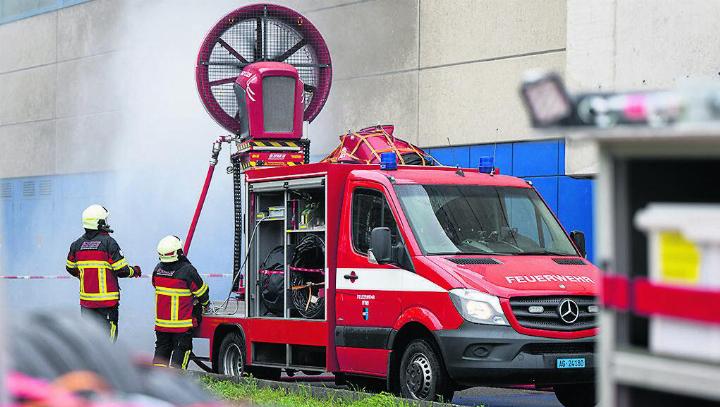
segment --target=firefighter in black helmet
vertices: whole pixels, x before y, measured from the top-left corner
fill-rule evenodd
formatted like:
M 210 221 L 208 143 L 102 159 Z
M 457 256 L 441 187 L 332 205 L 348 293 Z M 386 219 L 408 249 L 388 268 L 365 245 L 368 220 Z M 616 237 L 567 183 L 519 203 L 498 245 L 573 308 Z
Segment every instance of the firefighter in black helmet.
M 85 234 L 71 244 L 66 263 L 66 271 L 80 280 L 80 295 L 81 315 L 89 316 L 101 321 L 107 330 L 111 341 L 116 341 L 118 332 L 119 307 L 120 291 L 118 278 L 135 277 L 141 277 L 141 270 L 139 266 L 129 266 L 118 244 L 110 235 L 112 231 L 107 222 L 110 213 L 101 205 L 91 205 L 82 212 L 82 223 L 85 230 Z

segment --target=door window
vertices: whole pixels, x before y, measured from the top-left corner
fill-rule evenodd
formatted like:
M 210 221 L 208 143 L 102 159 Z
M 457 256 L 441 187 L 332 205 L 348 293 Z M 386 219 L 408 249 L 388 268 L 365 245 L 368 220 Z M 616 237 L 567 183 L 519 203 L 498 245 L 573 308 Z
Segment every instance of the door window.
M 397 225 L 390 208 L 384 196 L 380 191 L 371 189 L 357 189 L 353 192 L 352 209 L 352 241 L 354 249 L 359 253 L 363 254 L 367 254 L 370 246 L 370 238 L 372 230 L 377 227 L 386 227 L 390 228 L 393 247 L 397 244 L 399 237 Z

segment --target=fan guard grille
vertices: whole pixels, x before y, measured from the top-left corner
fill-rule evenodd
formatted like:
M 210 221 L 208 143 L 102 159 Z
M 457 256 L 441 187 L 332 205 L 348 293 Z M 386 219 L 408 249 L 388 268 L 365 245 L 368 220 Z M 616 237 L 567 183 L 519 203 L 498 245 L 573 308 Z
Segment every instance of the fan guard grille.
M 288 8 L 267 4 L 259 4 L 240 8 L 227 15 L 210 31 L 202 45 L 198 58 L 196 73 L 198 90 L 204 105 L 212 117 L 228 130 L 236 133 L 239 129 L 239 124 L 234 118 L 238 109 L 233 87 L 233 83 L 244 67 L 250 63 L 262 61 L 276 61 L 291 64 L 297 69 L 300 77 L 305 85 L 304 100 L 304 120 L 312 121 L 323 107 L 329 93 L 332 72 L 329 53 L 323 38 L 314 26 L 300 14 Z

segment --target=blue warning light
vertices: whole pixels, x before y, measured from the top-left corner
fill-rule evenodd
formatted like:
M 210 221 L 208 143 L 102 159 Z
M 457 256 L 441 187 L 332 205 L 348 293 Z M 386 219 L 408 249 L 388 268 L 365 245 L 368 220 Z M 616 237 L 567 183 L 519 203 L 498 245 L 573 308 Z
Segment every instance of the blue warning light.
M 380 166 L 382 170 L 397 170 L 397 155 L 393 152 L 385 152 L 381 154 L 381 159 Z
M 494 168 L 494 158 L 491 156 L 482 156 L 480 157 L 479 166 L 479 172 L 489 174 L 493 172 Z

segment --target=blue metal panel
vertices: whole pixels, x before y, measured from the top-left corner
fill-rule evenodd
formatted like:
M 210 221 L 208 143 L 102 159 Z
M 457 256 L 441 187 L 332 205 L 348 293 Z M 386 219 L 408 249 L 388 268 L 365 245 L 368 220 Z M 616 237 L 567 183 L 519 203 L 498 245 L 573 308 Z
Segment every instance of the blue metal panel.
M 151 269 L 158 260 L 154 250 L 158 239 L 167 234 L 183 236 L 187 229 L 195 202 L 174 203 L 170 212 L 158 209 L 162 202 L 152 202 L 146 205 L 141 201 L 147 194 L 148 186 L 138 185 L 131 195 L 114 191 L 107 185 L 115 185 L 112 173 L 89 173 L 47 177 L 34 177 L 0 180 L 12 184 L 13 197 L 0 199 L 2 228 L 0 232 L 0 254 L 2 271 L 7 274 L 56 274 L 64 272 L 64 261 L 70 243 L 83 233 L 80 218 L 81 213 L 89 204 L 98 203 L 104 205 L 111 211 L 110 223 L 116 231 L 114 235 L 132 263 Z M 233 235 L 232 212 L 232 189 L 226 178 L 218 177 L 207 200 L 197 231 L 192 253 L 194 262 L 201 272 L 230 272 L 232 265 L 232 245 Z M 28 252 L 39 255 L 28 256 Z
M 593 193 L 594 181 L 586 179 L 576 179 L 565 176 L 559 177 L 558 192 L 559 199 L 558 204 L 558 216 L 564 228 L 569 232 L 575 230 L 579 230 L 585 232 L 588 257 L 591 261 L 594 259 L 593 218 Z
M 559 169 L 558 175 L 564 175 L 566 174 L 565 165 L 565 141 L 566 140 L 563 139 L 559 140 L 559 144 L 558 171 Z
M 491 144 L 471 146 L 470 149 L 469 168 L 478 168 L 480 157 L 485 156 L 495 156 L 495 167 L 499 168 L 501 174 L 512 175 L 512 157 L 513 145 L 510 143 L 504 143 L 500 144 Z
M 556 214 L 558 213 L 558 177 L 554 176 L 548 177 L 527 177 L 524 179 L 532 181 L 533 185 L 539 194 L 540 194 L 552 211 Z
M 542 141 L 515 143 L 513 147 L 513 157 L 512 161 L 513 167 L 512 175 L 521 177 L 532 176 L 543 176 L 560 175 L 558 164 L 559 152 L 559 140 L 551 140 L 549 141 Z
M 443 165 L 450 166 L 455 166 L 459 165 L 464 168 L 469 167 L 470 155 L 470 148 L 467 146 L 458 146 L 456 147 L 446 147 L 427 149 L 424 150 L 432 155 L 435 159 Z

